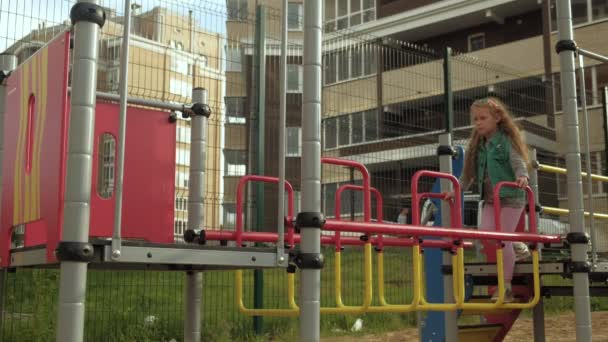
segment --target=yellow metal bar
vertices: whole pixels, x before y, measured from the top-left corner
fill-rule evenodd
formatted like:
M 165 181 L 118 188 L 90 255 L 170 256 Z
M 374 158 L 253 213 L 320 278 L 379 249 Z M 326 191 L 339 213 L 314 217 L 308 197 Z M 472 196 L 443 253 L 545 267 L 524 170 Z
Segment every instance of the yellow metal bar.
M 370 242 L 366 242 L 364 246 L 364 298 L 362 306 L 350 306 L 344 305 L 341 296 L 341 261 L 340 252 L 336 252 L 335 266 L 334 270 L 335 274 L 335 279 L 336 307 L 321 307 L 321 313 L 361 313 L 366 312 L 371 305 L 372 301 L 372 247 Z
M 567 169 L 548 165 L 543 164 L 539 164 L 539 166 L 538 170 L 550 173 L 561 174 L 567 174 Z M 608 182 L 608 176 L 599 175 L 595 174 L 591 174 L 591 179 L 595 181 L 604 182 Z M 585 172 L 581 172 L 581 176 L 583 177 L 587 177 L 587 173 Z
M 384 289 L 384 263 L 383 253 L 378 253 L 378 280 L 379 298 L 380 306 L 370 306 L 367 311 L 376 313 L 383 312 L 401 313 L 415 311 L 420 299 L 420 287 L 421 283 L 420 264 L 420 260 L 421 256 L 420 251 L 420 247 L 416 245 L 412 247 L 413 277 L 413 296 L 411 304 L 391 304 L 386 301 Z
M 254 316 L 263 316 L 286 317 L 291 317 L 298 316 L 300 311 L 298 307 L 293 308 L 293 307 L 285 309 L 251 309 L 246 307 L 243 302 L 243 297 L 242 293 L 243 287 L 243 281 L 242 270 L 236 270 L 235 273 L 235 294 L 236 302 L 240 312 L 247 315 Z M 289 283 L 290 279 L 288 275 L 288 290 L 290 285 Z M 291 279 L 293 281 L 294 276 Z M 291 305 L 291 299 L 290 302 Z
M 452 277 L 452 282 L 454 297 L 454 303 L 430 303 L 426 300 L 426 296 L 424 290 L 421 293 L 420 300 L 417 309 L 421 311 L 453 311 L 459 309 L 462 302 L 459 294 L 460 292 L 460 278 L 459 274 L 464 274 L 464 264 L 460 265 L 460 259 L 457 252 L 456 254 L 452 256 L 452 268 L 453 272 Z M 420 267 L 422 272 L 424 264 L 423 259 L 421 259 L 421 265 Z
M 569 214 L 569 210 L 567 209 L 551 207 L 547 207 L 543 206 L 543 212 L 545 213 L 557 215 L 566 216 Z M 593 217 L 596 218 L 601 219 L 608 220 L 608 214 L 600 213 L 594 213 Z M 585 210 L 584 215 L 588 217 L 590 214 L 586 211 Z

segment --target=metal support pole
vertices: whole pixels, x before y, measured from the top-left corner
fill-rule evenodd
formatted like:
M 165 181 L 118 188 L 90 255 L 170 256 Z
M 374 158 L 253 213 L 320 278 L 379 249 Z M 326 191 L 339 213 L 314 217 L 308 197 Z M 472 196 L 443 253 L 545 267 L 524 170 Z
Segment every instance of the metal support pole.
M 533 308 L 533 320 L 534 342 L 545 342 L 545 324 L 544 305 L 543 298 L 541 297 L 538 304 Z M 534 193 L 535 199 L 535 203 L 539 204 L 539 192 L 538 169 L 534 167 L 530 173 L 530 185 Z M 537 158 L 537 153 L 536 149 L 530 149 L 530 158 L 534 163 L 538 163 Z M 536 215 L 536 222 L 540 222 L 538 221 L 540 216 L 537 210 Z M 540 249 L 540 243 L 538 247 Z
M 605 162 L 604 169 L 604 174 L 608 176 L 608 87 L 604 87 L 602 90 L 602 104 L 603 122 L 604 144 L 604 158 Z M 608 183 L 604 183 L 604 191 L 608 193 Z
M 453 118 L 453 97 L 451 81 L 451 57 L 452 53 L 451 48 L 446 47 L 444 54 L 444 86 L 445 108 L 445 121 L 446 133 L 439 135 L 439 146 L 452 146 Z M 458 331 L 457 314 L 455 311 L 445 312 L 445 342 L 458 342 Z M 452 274 L 445 274 L 443 277 L 444 291 L 444 303 L 453 302 L 454 296 L 452 284 Z M 439 166 L 441 172 L 452 174 L 452 155 L 439 155 Z M 450 215 L 450 208 L 448 202 L 442 201 L 441 206 L 442 222 L 445 227 L 451 222 Z M 452 191 L 452 185 L 450 181 L 443 179 L 440 182 L 441 192 Z M 444 252 L 442 261 L 443 265 L 451 265 L 451 256 L 448 252 Z
M 288 13 L 287 9 L 288 5 L 288 0 L 282 0 L 281 29 L 281 46 L 279 82 L 280 89 L 279 98 L 279 142 L 278 151 L 278 174 L 279 180 L 277 196 L 277 229 L 278 237 L 276 249 L 277 257 L 277 266 L 285 265 L 284 264 L 287 259 L 284 255 L 284 239 L 285 193 L 285 160 L 286 138 L 286 98 L 287 68 L 287 52 L 288 30 Z
M 4 122 L 6 111 L 6 87 L 4 81 L 0 81 L 0 193 L 1 195 L 3 190 L 2 185 L 2 167 L 4 148 L 3 142 L 4 128 Z M 8 54 L 0 54 L 0 73 L 2 77 L 6 76 L 17 67 L 17 60 L 16 56 Z M 4 313 L 4 303 L 6 287 L 6 279 L 7 269 L 0 269 L 0 341 L 2 338 L 1 332 L 3 331 Z M 0 205 L 1 203 L 1 196 L 0 198 Z
M 85 256 L 92 254 L 92 248 L 88 245 L 93 149 L 98 50 L 98 44 L 100 36 L 100 29 L 105 22 L 105 13 L 96 0 L 79 0 L 72 8 L 70 15 L 74 28 L 74 41 L 72 75 L 73 90 L 71 95 L 67 154 L 66 183 L 64 203 L 62 240 L 57 249 L 68 244 L 78 248 L 81 256 L 61 259 L 58 310 L 58 319 L 56 341 L 61 342 L 83 342 L 87 272 L 87 262 Z
M 257 84 L 256 103 L 257 130 L 256 153 L 256 174 L 260 175 L 264 175 L 265 171 L 265 155 L 264 151 L 265 143 L 265 116 L 266 62 L 266 10 L 264 6 L 258 5 L 256 9 L 256 38 L 257 46 L 256 57 L 257 61 L 256 64 L 258 68 L 256 80 Z M 264 199 L 264 183 L 258 183 L 255 187 L 256 219 L 255 230 L 260 231 L 264 225 L 265 200 Z M 263 270 L 257 269 L 254 272 L 254 309 L 263 308 L 264 284 L 264 275 Z M 253 323 L 256 334 L 260 335 L 263 331 L 263 316 L 253 316 Z
M 191 134 L 188 201 L 188 230 L 198 231 L 203 227 L 204 221 L 204 203 L 205 181 L 206 149 L 206 129 L 208 120 L 205 115 L 191 115 Z M 185 310 L 184 333 L 184 340 L 188 342 L 199 342 L 201 338 L 201 320 L 202 286 L 203 279 L 202 272 L 190 271 L 186 273 Z M 208 94 L 206 89 L 200 88 L 194 88 L 192 94 L 192 100 L 194 104 L 208 105 Z
M 589 130 L 588 115 L 586 95 L 586 88 L 584 72 L 584 65 L 583 56 L 579 55 L 578 58 L 579 66 L 578 70 L 579 76 L 579 89 L 581 104 L 583 115 L 583 126 L 585 141 L 586 167 L 588 176 L 592 174 L 591 162 L 592 154 L 591 156 L 590 145 Z M 597 261 L 597 242 L 594 221 L 593 190 L 593 181 L 591 176 L 586 178 L 586 186 L 588 197 L 589 227 L 591 238 L 592 256 L 591 260 L 594 268 Z
M 569 235 L 575 243 L 571 243 L 571 256 L 573 265 L 579 266 L 573 273 L 576 331 L 576 339 L 580 342 L 590 342 L 592 338 L 588 270 L 584 268 L 587 263 L 587 253 L 588 245 L 583 237 L 584 231 L 584 207 L 583 203 L 579 129 L 576 93 L 575 62 L 575 49 L 573 39 L 571 4 L 570 0 L 557 0 L 557 4 L 558 50 L 561 69 L 560 73 L 562 89 L 562 106 L 564 114 L 564 132 L 568 140 L 566 144 L 566 167 L 569 171 L 567 176 L 568 194 L 569 223 L 571 231 Z
M 604 63 L 608 63 L 608 57 L 589 51 L 585 50 L 581 48 L 578 48 L 577 52 L 581 55 Z
M 445 342 L 458 342 L 458 334 L 457 313 L 454 311 L 447 311 L 444 313 L 445 317 Z M 453 283 L 452 274 L 443 274 L 444 302 L 447 303 L 454 302 L 454 296 L 452 284 Z M 439 162 L 440 172 L 452 174 L 452 156 L 448 155 L 439 156 Z M 442 221 L 445 227 L 451 222 L 449 203 L 442 201 L 441 206 L 441 211 Z M 439 145 L 452 146 L 452 138 L 451 133 L 444 133 L 439 136 Z M 441 188 L 441 192 L 453 191 L 451 182 L 448 180 L 440 180 Z M 443 252 L 443 258 L 442 263 L 447 266 L 451 265 L 451 254 L 448 252 Z
M 115 189 L 115 200 L 114 227 L 112 239 L 112 258 L 117 259 L 121 256 L 121 229 L 122 209 L 123 191 L 124 169 L 124 159 L 126 139 L 126 125 L 127 107 L 128 85 L 128 73 L 129 51 L 130 38 L 131 16 L 131 4 L 130 0 L 125 0 L 123 38 L 121 51 L 119 88 L 120 100 L 120 109 L 119 126 L 118 149 Z
M 322 70 L 322 0 L 307 0 L 304 4 L 303 90 L 302 107 L 302 151 L 301 174 L 302 212 L 298 216 L 305 213 L 320 214 L 321 185 L 321 112 Z M 300 342 L 317 342 L 320 338 L 320 286 L 321 268 L 305 267 L 301 269 L 300 296 Z M 307 225 L 300 227 L 301 233 L 301 252 L 320 255 L 320 243 L 321 231 L 320 226 Z

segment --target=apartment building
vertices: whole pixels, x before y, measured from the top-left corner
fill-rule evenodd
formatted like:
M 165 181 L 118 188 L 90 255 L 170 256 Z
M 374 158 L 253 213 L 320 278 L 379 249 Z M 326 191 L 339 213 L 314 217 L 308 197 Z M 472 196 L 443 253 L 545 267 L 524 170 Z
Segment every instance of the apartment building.
M 559 89 L 559 62 L 554 50 L 556 34 L 554 1 L 504 0 L 481 1 L 477 0 L 328 0 L 324 2 L 323 87 L 322 155 L 348 158 L 364 162 L 372 174 L 372 182 L 385 196 L 384 216 L 391 221 L 402 205 L 409 205 L 410 179 L 413 172 L 421 168 L 437 169 L 435 153 L 437 134 L 445 125 L 444 115 L 442 54 L 446 45 L 455 50 L 452 65 L 452 88 L 454 92 L 454 122 L 456 143 L 464 144 L 469 133 L 468 107 L 473 99 L 489 95 L 503 98 L 518 119 L 528 143 L 537 150 L 540 159 L 551 164 L 559 164 L 565 138 L 561 130 L 562 116 Z M 258 66 L 254 65 L 254 15 L 256 5 L 263 5 L 279 14 L 278 3 L 269 1 L 227 0 L 227 58 L 238 63 L 227 63 L 226 111 L 239 117 L 227 126 L 225 155 L 239 166 L 225 167 L 225 185 L 231 182 L 228 178 L 244 174 L 251 165 L 248 135 L 251 131 L 248 118 L 255 107 L 252 101 L 256 93 L 252 75 Z M 572 1 L 576 39 L 579 45 L 602 54 L 608 54 L 601 38 L 608 27 L 606 3 L 590 0 Z M 296 91 L 288 91 L 288 151 L 294 151 L 287 163 L 287 179 L 298 185 L 299 163 L 297 141 L 300 135 L 301 95 Z M 277 115 L 276 99 L 268 97 L 278 88 L 276 72 L 278 47 L 278 25 L 267 17 L 267 38 L 266 77 L 266 115 Z M 607 66 L 585 60 L 590 122 L 602 122 L 600 88 L 608 83 Z M 335 192 L 345 182 L 359 183 L 360 176 L 331 167 L 323 167 L 323 208 L 326 215 L 333 216 Z M 605 172 L 604 136 L 600 125 L 591 125 L 590 138 L 594 172 Z M 540 200 L 546 205 L 563 205 L 565 198 L 565 178 L 554 176 L 541 177 L 541 188 L 558 189 L 559 197 L 547 192 Z M 301 45 L 302 2 L 289 2 L 289 45 Z M 301 52 L 292 48 L 288 58 L 288 82 L 294 90 L 299 87 Z M 266 136 L 266 174 L 276 175 L 275 142 L 276 136 Z M 357 194 L 342 204 L 342 214 L 360 215 L 362 197 Z M 266 205 L 268 222 L 271 227 L 275 215 Z M 594 195 L 605 199 L 605 189 L 598 186 Z M 231 199 L 227 196 L 224 206 L 229 208 Z M 227 170 L 240 170 L 235 174 L 226 174 Z M 265 201 L 274 197 L 267 191 Z
M 216 228 L 220 226 L 220 194 L 223 181 L 220 174 L 223 97 L 225 78 L 223 72 L 224 37 L 218 33 L 211 33 L 202 29 L 189 13 L 179 13 L 160 6 L 143 12 L 140 6 L 133 5 L 129 58 L 129 74 L 128 91 L 130 96 L 177 103 L 191 103 L 191 93 L 194 86 L 207 88 L 212 115 L 208 122 L 206 160 L 206 197 L 204 223 L 205 227 Z M 99 44 L 98 91 L 117 92 L 119 84 L 120 58 L 124 18 L 116 15 L 115 10 L 107 8 L 107 20 L 102 30 Z M 176 125 L 176 184 L 174 232 L 176 241 L 183 241 L 183 233 L 187 226 L 187 208 L 189 168 L 190 122 L 178 115 Z M 46 27 L 42 25 L 8 48 L 5 52 L 17 55 L 20 63 L 60 32 L 69 28 L 69 21 L 64 24 Z M 102 180 L 104 184 L 114 184 L 114 172 L 107 172 L 109 179 Z M 114 155 L 103 159 L 115 164 Z

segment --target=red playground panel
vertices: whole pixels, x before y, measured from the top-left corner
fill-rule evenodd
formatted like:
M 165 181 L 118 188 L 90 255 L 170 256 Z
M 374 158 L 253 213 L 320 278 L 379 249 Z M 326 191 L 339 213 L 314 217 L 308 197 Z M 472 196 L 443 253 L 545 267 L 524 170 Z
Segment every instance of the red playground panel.
M 54 250 L 61 239 L 65 190 L 69 115 L 69 102 L 67 90 L 70 34 L 66 32 L 61 34 L 12 72 L 7 81 L 6 113 L 3 133 L 4 153 L 2 164 L 2 189 L 0 266 L 8 267 L 13 229 L 19 226 L 25 227 L 24 247 L 46 245 L 47 262 L 55 262 Z M 132 107 L 128 108 L 123 197 L 122 237 L 156 243 L 173 243 L 173 229 L 175 178 L 175 125 L 169 122 L 167 112 Z M 115 199 L 113 191 L 115 178 L 107 173 L 115 173 L 116 167 L 119 105 L 109 103 L 97 103 L 95 120 L 90 223 L 90 237 L 108 238 L 112 236 Z M 104 154 L 100 162 L 100 143 Z M 115 150 L 108 153 L 107 148 Z

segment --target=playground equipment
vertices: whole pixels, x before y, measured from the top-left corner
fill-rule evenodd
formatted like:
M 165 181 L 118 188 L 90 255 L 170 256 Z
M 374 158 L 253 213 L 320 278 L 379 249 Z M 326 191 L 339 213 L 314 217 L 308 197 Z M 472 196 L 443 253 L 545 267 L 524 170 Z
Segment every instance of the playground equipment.
M 121 86 L 120 107 L 100 100 L 118 100 L 95 92 L 96 45 L 100 27 L 104 21 L 103 8 L 83 0 L 73 8 L 74 40 L 73 88 L 69 98 L 67 86 L 70 32 L 64 33 L 10 75 L 0 92 L 0 111 L 19 114 L 3 117 L 2 216 L 0 262 L 3 268 L 60 266 L 61 270 L 61 290 L 57 341 L 81 341 L 84 322 L 86 267 L 108 269 L 166 269 L 187 271 L 187 318 L 184 329 L 186 340 L 197 340 L 200 336 L 198 311 L 201 283 L 198 270 L 287 267 L 288 308 L 280 311 L 245 307 L 242 300 L 242 277 L 237 273 L 236 299 L 242 312 L 253 315 L 300 315 L 302 341 L 319 340 L 319 313 L 401 312 L 414 311 L 490 311 L 501 325 L 488 338 L 496 340 L 504 336 L 522 308 L 537 307 L 542 291 L 540 276 L 547 273 L 574 275 L 577 297 L 578 334 L 582 341 L 590 337 L 588 275 L 607 273 L 600 262 L 592 272 L 585 263 L 587 238 L 582 233 L 583 210 L 575 206 L 569 210 L 573 232 L 568 238 L 574 252 L 572 261 L 548 264 L 541 264 L 537 244 L 561 243 L 561 236 L 536 234 L 535 196 L 528 187 L 530 233 L 502 233 L 498 223 L 496 232 L 461 229 L 461 199 L 458 181 L 450 173 L 423 171 L 415 175 L 413 185 L 422 177 L 439 177 L 456 191 L 456 201 L 442 211 L 444 228 L 421 227 L 418 216 L 420 201 L 425 198 L 437 198 L 438 194 L 413 192 L 414 223 L 410 225 L 387 224 L 379 214 L 375 223 L 371 219 L 371 195 L 376 194 L 379 208 L 383 198 L 371 186 L 367 170 L 361 163 L 333 158 L 321 158 L 319 133 L 321 62 L 321 2 L 312 0 L 305 3 L 304 110 L 302 176 L 302 213 L 294 213 L 292 186 L 281 177 L 248 176 L 241 179 L 237 192 L 237 227 L 235 232 L 215 231 L 202 228 L 202 191 L 205 168 L 202 156 L 205 143 L 204 129 L 209 112 L 203 89 L 194 89 L 192 105 L 172 105 L 127 98 L 125 88 Z M 172 224 L 174 187 L 170 186 L 175 173 L 175 131 L 167 111 L 177 108 L 191 117 L 193 124 L 187 241 L 199 243 L 179 246 L 173 243 Z M 363 175 L 363 186 L 343 186 L 337 194 L 347 189 L 363 191 L 364 207 L 362 223 L 340 220 L 339 194 L 335 219 L 325 221 L 319 207 L 321 162 L 357 168 Z M 281 210 L 278 233 L 244 232 L 242 217 L 243 186 L 250 181 L 279 183 L 280 199 L 287 188 L 288 198 L 287 218 Z M 412 247 L 413 302 L 404 304 L 388 304 L 383 292 L 384 274 L 381 251 L 384 246 Z M 341 299 L 340 249 L 342 245 L 364 246 L 364 298 L 361 306 L 346 306 Z M 533 255 L 532 263 L 518 265 L 515 272 L 532 280 L 517 290 L 524 302 L 505 304 L 501 241 L 524 241 L 531 244 Z M 441 301 L 434 302 L 421 283 L 426 263 L 422 255 L 424 247 L 445 250 L 451 262 L 444 270 L 448 290 L 452 292 Z M 93 180 L 99 178 L 104 145 L 108 136 L 119 137 L 107 145 L 118 146 L 119 171 L 115 198 L 101 200 Z M 321 308 L 319 297 L 320 269 L 323 265 L 320 244 L 334 244 L 336 255 L 335 281 L 336 307 Z M 485 276 L 486 286 L 497 284 L 500 295 L 497 303 L 475 303 L 467 299 L 466 275 Z M 466 265 L 463 250 L 471 245 L 464 239 L 492 241 L 495 250 L 486 250 L 488 262 L 481 265 Z M 378 285 L 380 305 L 372 306 L 372 245 L 378 248 Z M 580 179 L 580 159 L 574 149 L 568 157 L 569 180 Z M 451 165 L 451 136 L 441 140 L 440 158 Z M 296 302 L 294 265 L 301 270 L 301 294 Z M 24 231 L 23 247 L 10 247 L 15 230 Z M 243 247 L 244 242 L 269 242 L 277 245 L 269 248 Z M 235 246 L 207 246 L 206 241 L 235 242 Z M 127 101 L 156 109 L 130 108 L 126 117 Z M 343 237 L 340 232 L 356 232 L 361 238 Z M 572 193 L 579 197 L 582 189 L 573 182 Z M 564 103 L 577 105 L 566 90 Z M 572 50 L 572 46 L 562 42 L 562 54 Z M 301 246 L 289 256 L 283 252 L 294 248 L 297 243 Z M 121 73 L 121 80 L 129 79 L 126 67 Z M 501 186 L 515 186 L 510 183 L 501 183 L 495 190 L 496 197 Z M 333 236 L 321 236 L 323 230 L 333 232 Z M 62 87 L 49 87 L 50 79 Z M 138 158 L 123 160 L 125 153 Z M 446 238 L 450 240 L 432 240 L 425 237 Z M 565 11 L 559 1 L 558 12 Z M 154 142 L 144 138 L 153 134 Z M 590 217 L 603 217 L 591 212 Z M 571 128 L 578 128 L 575 119 Z

